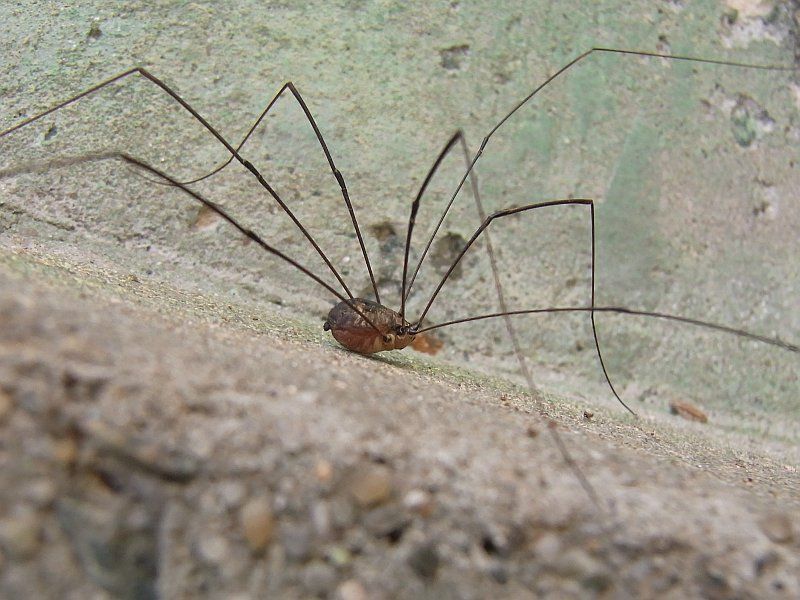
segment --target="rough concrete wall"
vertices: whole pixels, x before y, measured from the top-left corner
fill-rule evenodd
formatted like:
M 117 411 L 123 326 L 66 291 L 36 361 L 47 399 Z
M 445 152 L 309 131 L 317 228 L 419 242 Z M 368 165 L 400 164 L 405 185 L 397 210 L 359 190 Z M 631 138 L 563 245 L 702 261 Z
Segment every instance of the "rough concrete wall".
M 293 80 L 307 100 L 348 183 L 386 299 L 395 306 L 407 207 L 433 158 L 456 127 L 463 127 L 473 148 L 508 110 L 549 74 L 592 45 L 662 51 L 758 63 L 793 64 L 796 48 L 796 18 L 789 5 L 766 2 L 607 2 L 255 3 L 222 8 L 218 3 L 81 3 L 80 8 L 36 3 L 2 7 L 3 35 L 0 125 L 5 127 L 132 65 L 143 65 L 174 87 L 230 139 L 238 139 L 282 82 Z M 496 133 L 476 168 L 488 210 L 550 198 L 591 197 L 597 201 L 598 302 L 683 314 L 796 340 L 800 331 L 796 308 L 800 123 L 796 75 L 596 55 L 558 81 Z M 291 305 L 293 313 L 320 320 L 333 299 L 297 274 L 242 243 L 190 203 L 118 165 L 105 164 L 2 180 L 4 237 L 16 244 L 68 239 L 81 252 L 122 269 L 242 301 L 275 301 Z M 598 317 L 612 375 L 630 400 L 652 401 L 662 408 L 674 397 L 688 397 L 763 430 L 777 425 L 797 400 L 797 356 L 683 328 L 628 318 Z M 4 165 L 105 148 L 127 150 L 184 179 L 203 173 L 225 158 L 225 151 L 152 85 L 139 79 L 106 91 L 2 141 Z M 245 150 L 313 232 L 357 293 L 369 293 L 364 269 L 335 182 L 297 105 L 284 100 Z M 589 246 L 586 210 L 568 209 L 516 218 L 492 230 L 513 307 L 583 304 L 588 300 Z M 539 379 L 604 398 L 585 316 L 520 319 L 518 325 Z M 199 188 L 320 274 L 326 271 L 294 229 L 242 169 L 232 167 Z M 486 255 L 470 255 L 430 315 L 435 320 L 496 310 Z M 515 367 L 501 323 L 442 330 L 450 359 L 474 359 L 479 367 L 512 371 Z M 411 303 L 415 310 L 477 221 L 470 197 L 462 197 Z M 426 230 L 464 168 L 458 155 L 447 161 L 419 218 L 420 232 Z

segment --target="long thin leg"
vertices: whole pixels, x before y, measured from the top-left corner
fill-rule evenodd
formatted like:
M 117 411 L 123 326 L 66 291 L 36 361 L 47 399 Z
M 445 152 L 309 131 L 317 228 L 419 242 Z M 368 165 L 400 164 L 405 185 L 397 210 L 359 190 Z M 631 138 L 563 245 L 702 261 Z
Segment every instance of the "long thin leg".
M 444 210 L 427 243 L 410 283 L 406 285 L 408 262 L 412 232 L 421 199 L 431 179 L 437 171 L 446 155 L 453 149 L 456 143 L 460 144 L 467 166 L 471 165 L 471 160 L 465 136 L 462 130 L 457 130 L 448 141 L 434 162 L 420 188 L 411 209 L 405 247 L 403 267 L 403 275 L 401 291 L 401 317 L 405 318 L 405 304 L 413 281 L 419 271 L 422 262 L 435 237 L 454 202 L 455 197 L 451 198 Z M 499 273 L 488 229 L 484 234 L 499 303 L 503 313 L 508 311 L 499 277 Z M 520 364 L 520 368 L 526 380 L 530 382 L 531 393 L 535 393 L 536 389 L 523 357 L 517 336 L 511 318 L 505 320 L 507 329 Z M 476 173 L 471 169 L 470 174 L 471 191 L 475 200 L 480 220 L 485 221 L 486 215 L 480 197 Z
M 408 263 L 412 234 L 421 200 L 429 184 L 439 167 L 441 163 L 458 141 L 462 134 L 459 130 L 449 139 L 445 146 L 437 157 L 427 174 L 412 204 L 408 223 L 406 240 L 404 252 L 402 281 L 401 286 L 401 302 L 400 315 L 402 319 L 405 319 L 405 306 L 407 298 L 407 279 Z M 442 220 L 452 204 L 452 199 L 450 203 L 446 208 Z M 410 291 L 410 283 L 408 289 Z
M 600 346 L 595 320 L 595 311 L 591 310 L 590 317 L 592 330 L 597 356 L 606 381 L 614 396 L 631 414 L 636 414 L 622 399 L 613 384 L 608 373 Z M 591 298 L 590 305 L 593 310 L 595 306 L 596 290 L 596 241 L 595 210 L 594 203 L 592 200 L 589 205 L 590 209 L 591 235 Z
M 589 306 L 555 307 L 507 311 L 457 319 L 418 329 L 415 333 L 423 333 L 451 325 L 501 317 L 506 319 L 512 316 L 551 313 L 589 313 L 591 318 L 592 330 L 598 357 L 606 382 L 617 400 L 631 413 L 636 414 L 621 398 L 614 387 L 606 368 L 600 348 L 594 317 L 595 313 L 602 312 L 661 319 L 695 326 L 733 335 L 761 343 L 767 344 L 793 353 L 800 354 L 800 345 L 779 339 L 752 333 L 745 330 L 724 325 L 670 314 L 652 311 L 645 311 L 616 306 L 605 306 L 599 307 L 591 305 Z
M 416 333 L 422 333 L 451 325 L 501 317 L 510 316 L 552 313 L 571 313 L 578 312 L 611 313 L 661 319 L 708 329 L 744 338 L 753 341 L 769 345 L 794 353 L 800 354 L 800 344 L 785 341 L 779 338 L 772 338 L 725 325 L 661 312 L 639 310 L 620 306 L 571 306 L 567 307 L 552 307 L 533 309 L 515 310 L 461 318 L 418 329 Z
M 456 144 L 460 140 L 465 152 L 468 152 L 464 140 L 463 130 L 458 130 L 448 141 L 429 171 L 422 185 L 415 201 L 416 206 L 412 204 L 412 216 L 409 223 L 409 232 L 407 237 L 404 261 L 403 280 L 402 290 L 403 290 L 401 307 L 404 307 L 423 262 L 439 230 L 455 200 L 456 195 L 452 196 L 445 207 L 437 223 L 428 239 L 408 284 L 406 284 L 407 265 L 410 246 L 411 230 L 418 205 L 422 194 L 443 160 Z M 467 166 L 471 167 L 471 161 L 467 158 Z M 472 180 L 473 172 L 470 168 L 469 174 Z M 473 190 L 477 189 L 474 184 Z
M 27 173 L 40 173 L 51 169 L 98 161 L 113 160 L 120 160 L 134 167 L 144 170 L 172 186 L 177 187 L 192 198 L 221 217 L 235 228 L 242 234 L 260 246 L 263 250 L 274 255 L 292 266 L 316 282 L 340 300 L 345 302 L 377 332 L 381 333 L 380 329 L 352 302 L 352 298 L 347 298 L 303 265 L 283 253 L 269 244 L 252 230 L 243 226 L 224 209 L 160 170 L 145 162 L 125 153 L 119 152 L 104 152 L 23 165 L 10 169 L 0 171 L 0 179 Z
M 247 169 L 269 193 L 282 209 L 291 219 L 313 247 L 343 288 L 350 299 L 354 297 L 336 269 L 314 239 L 276 192 L 264 178 L 254 165 L 242 157 L 217 130 L 186 101 L 162 81 L 143 68 L 137 67 L 112 77 L 49 109 L 25 120 L 0 133 L 0 139 L 52 113 L 78 101 L 110 85 L 134 74 L 139 74 L 156 85 L 176 101 L 210 132 L 228 151 L 231 155 Z M 337 177 L 343 187 L 343 180 L 340 173 Z
M 598 494 L 573 457 L 557 428 L 557 424 L 551 420 L 548 425 L 548 429 L 564 461 L 573 472 L 587 495 L 593 503 L 599 510 L 603 511 Z M 510 314 L 505 314 L 503 318 L 522 374 L 527 384 L 530 394 L 534 397 L 538 395 L 538 389 L 529 370 Z M 508 309 L 499 275 L 499 271 L 489 231 L 485 229 L 483 233 L 489 258 L 499 304 L 503 313 L 508 313 Z M 486 214 L 480 196 L 477 175 L 473 168 L 470 173 L 470 182 L 472 191 L 479 217 L 482 222 L 486 220 Z M 458 131 L 460 143 L 467 166 L 471 165 L 471 158 L 465 136 L 462 131 Z M 600 350 L 598 344 L 597 349 L 599 355 Z M 593 256 L 592 265 L 595 265 Z M 436 229 L 438 230 L 441 220 Z M 449 204 L 445 212 L 449 209 Z
M 636 414 L 621 398 L 612 382 L 604 361 L 594 318 L 596 312 L 609 312 L 658 318 L 679 322 L 735 335 L 763 343 L 769 344 L 796 353 L 800 353 L 798 345 L 748 332 L 744 330 L 700 320 L 657 312 L 636 310 L 624 307 L 595 307 L 595 256 L 595 221 L 594 202 L 590 199 L 570 199 L 530 204 L 525 206 L 503 210 L 494 213 L 485 219 L 456 258 L 433 293 L 414 328 L 419 333 L 454 324 L 500 317 L 508 318 L 513 315 L 566 312 L 588 312 L 590 316 L 593 336 L 597 354 L 606 382 L 617 400 L 631 413 Z M 591 298 L 589 306 L 579 307 L 556 307 L 510 311 L 503 307 L 501 312 L 487 315 L 458 319 L 430 327 L 420 328 L 421 323 L 442 287 L 464 255 L 481 234 L 486 235 L 488 226 L 496 219 L 539 208 L 566 205 L 588 205 L 590 209 L 591 237 Z
M 591 221 L 591 294 L 590 307 L 594 307 L 595 297 L 595 248 L 594 203 L 592 199 L 567 199 L 536 203 L 514 208 L 498 211 L 485 218 L 473 235 L 455 259 L 450 267 L 431 296 L 426 306 L 414 327 L 418 329 L 443 286 L 461 259 L 481 234 L 485 234 L 488 227 L 494 220 L 508 216 L 536 209 L 549 207 L 577 205 L 590 207 Z M 606 380 L 612 392 L 616 398 L 631 414 L 636 414 L 621 398 L 614 387 L 606 368 L 597 334 L 594 318 L 594 312 L 590 311 L 592 329 L 597 355 Z M 516 344 L 515 349 L 519 351 L 519 360 L 524 364 L 520 348 Z M 523 372 L 530 378 L 526 368 Z M 509 314 L 503 306 L 503 313 Z
M 739 62 L 700 58 L 691 56 L 666 54 L 643 51 L 594 47 L 579 55 L 547 78 L 514 106 L 489 132 L 483 139 L 479 148 L 451 196 L 450 203 L 455 199 L 475 165 L 482 155 L 491 137 L 521 108 L 552 82 L 574 66 L 596 53 L 618 54 L 624 56 L 636 56 L 648 58 L 655 58 L 741 68 L 789 72 L 798 70 L 797 66 L 769 65 L 763 65 Z M 418 264 L 415 274 L 420 269 Z M 424 252 L 420 262 L 424 257 Z
M 475 166 L 492 136 L 503 124 L 540 91 L 556 78 L 576 64 L 594 53 L 617 53 L 623 55 L 634 55 L 748 68 L 793 71 L 795 67 L 756 65 L 736 62 L 712 60 L 686 56 L 668 55 L 657 53 L 621 50 L 596 47 L 585 52 L 557 71 L 518 103 L 496 124 L 484 138 L 476 155 L 470 160 L 467 152 L 467 169 L 452 195 L 417 264 L 408 287 L 409 293 L 431 244 L 449 209 L 469 176 L 475 189 L 474 178 L 471 177 Z M 601 350 L 595 320 L 595 227 L 593 202 L 589 201 L 591 212 L 592 244 L 591 281 L 591 302 L 588 308 L 596 351 L 605 379 L 614 396 L 629 412 L 633 413 L 632 409 L 623 401 L 611 382 Z M 597 498 L 592 487 L 572 460 L 563 442 L 554 428 L 550 428 L 556 443 L 565 459 L 576 474 L 583 488 L 598 506 Z M 494 315 L 503 317 L 506 321 L 519 360 L 527 381 L 533 392 L 533 384 L 515 339 L 509 317 L 516 312 L 509 312 L 503 302 L 501 288 L 497 287 L 498 294 L 501 299 L 501 312 Z M 505 215 L 496 213 L 482 225 L 458 257 L 437 288 L 415 326 L 418 328 L 439 290 L 467 249 L 493 218 Z M 646 316 L 666 318 L 722 330 L 756 339 L 760 338 L 744 331 L 659 313 L 650 313 Z M 490 241 L 486 230 L 488 248 L 494 276 L 497 285 L 497 273 Z M 602 311 L 612 311 L 630 314 L 638 313 L 628 309 L 605 307 Z M 779 340 L 758 339 L 784 347 Z M 421 332 L 454 323 L 454 322 L 417 330 Z M 527 209 L 523 206 L 521 210 L 508 211 L 505 214 L 513 214 Z M 455 322 L 461 322 L 474 319 L 464 319 Z M 795 351 L 792 344 L 788 349 Z
M 444 285 L 463 257 L 469 249 L 492 222 L 498 219 L 520 213 L 541 208 L 557 206 L 578 205 L 593 205 L 593 200 L 589 199 L 563 199 L 530 204 L 497 211 L 486 217 L 467 242 L 456 257 L 453 262 L 444 275 L 429 299 L 425 307 L 415 324 L 418 329 L 420 327 L 433 303 Z
M 526 363 L 516 331 L 510 316 L 505 316 L 504 322 L 522 373 L 528 385 L 532 395 L 538 394 L 538 390 L 534 383 L 533 378 Z M 484 233 L 486 246 L 501 312 L 508 312 L 508 308 L 500 279 L 498 267 L 488 228 Z M 481 222 L 486 221 L 486 214 L 480 196 L 477 175 L 473 169 L 470 173 L 470 183 L 473 196 Z M 471 165 L 471 159 L 467 143 L 463 132 L 459 131 L 461 148 L 467 165 Z
M 311 126 L 318 141 L 325 155 L 330 168 L 339 185 L 344 201 L 349 213 L 362 253 L 369 275 L 377 303 L 380 303 L 379 293 L 372 268 L 349 194 L 343 176 L 336 166 L 322 134 L 309 108 L 294 84 L 290 81 L 285 83 L 270 101 L 266 107 L 261 113 L 236 147 L 236 151 L 239 152 L 276 102 L 284 93 L 288 89 L 298 103 Z M 187 185 L 196 183 L 214 175 L 229 165 L 234 160 L 234 155 L 230 155 L 223 163 L 204 175 L 191 180 L 182 182 Z
M 464 133 L 459 129 L 448 141 L 436 159 L 423 182 L 412 206 L 409 220 L 404 257 L 401 296 L 401 317 L 404 317 L 405 302 L 410 289 L 406 290 L 406 280 L 411 238 L 416 216 L 421 199 L 430 181 L 446 156 L 459 141 L 467 166 L 471 161 Z M 603 510 L 596 491 L 573 458 L 557 429 L 556 422 L 550 421 L 548 429 L 563 459 L 573 472 L 587 495 L 599 510 Z M 523 375 L 532 396 L 536 396 L 538 392 L 524 358 L 510 315 L 505 313 L 504 319 Z M 488 229 L 482 229 L 489 255 L 496 290 L 502 313 L 508 312 Z M 481 222 L 486 222 L 486 215 L 480 198 L 477 177 L 473 169 L 470 173 L 471 188 Z M 414 274 L 415 277 L 434 238 L 454 202 L 454 196 L 446 206 L 428 242 Z

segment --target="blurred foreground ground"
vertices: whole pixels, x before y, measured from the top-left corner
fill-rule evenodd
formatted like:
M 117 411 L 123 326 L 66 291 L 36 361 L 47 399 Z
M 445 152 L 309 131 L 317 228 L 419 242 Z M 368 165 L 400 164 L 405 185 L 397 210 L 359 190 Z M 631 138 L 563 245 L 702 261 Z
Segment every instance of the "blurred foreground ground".
M 647 596 L 731 598 L 800 597 L 800 478 L 791 448 L 738 452 L 729 439 L 715 439 L 708 427 L 679 421 L 674 427 L 602 413 L 583 421 L 583 404 L 549 396 L 541 405 L 507 385 L 394 357 L 373 359 L 352 355 L 273 317 L 146 282 L 37 260 L 22 253 L 5 253 L 0 264 L 0 594 L 7 598 L 264 598 L 431 598 Z M 567 445 L 601 499 L 602 511 L 593 505 L 553 444 L 542 409 L 555 419 Z

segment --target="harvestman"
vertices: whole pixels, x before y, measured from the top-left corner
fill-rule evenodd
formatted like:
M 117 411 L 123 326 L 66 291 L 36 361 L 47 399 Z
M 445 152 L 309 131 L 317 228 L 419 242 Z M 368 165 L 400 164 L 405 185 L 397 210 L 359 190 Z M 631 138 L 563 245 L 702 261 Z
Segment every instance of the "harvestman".
M 137 74 L 152 82 L 177 102 L 226 148 L 231 157 L 208 174 L 190 181 L 179 181 L 155 167 L 124 152 L 102 152 L 25 165 L 0 171 L 0 178 L 93 161 L 119 160 L 146 172 L 162 183 L 179 188 L 193 199 L 218 215 L 263 249 L 291 265 L 323 287 L 340 301 L 330 311 L 324 325 L 339 343 L 351 351 L 367 354 L 408 347 L 419 334 L 450 325 L 503 317 L 522 372 L 532 394 L 536 389 L 522 354 L 510 316 L 544 313 L 585 313 L 589 315 L 596 353 L 606 382 L 616 399 L 630 412 L 634 412 L 622 399 L 614 387 L 604 361 L 595 323 L 595 313 L 608 312 L 662 319 L 714 330 L 771 345 L 793 353 L 800 353 L 798 345 L 720 324 L 665 313 L 637 310 L 620 306 L 595 306 L 595 221 L 594 200 L 587 198 L 554 200 L 529 204 L 498 211 L 486 217 L 472 171 L 494 133 L 523 106 L 554 80 L 575 65 L 596 52 L 701 63 L 760 70 L 793 71 L 793 67 L 762 65 L 649 52 L 595 47 L 581 54 L 559 69 L 514 106 L 486 135 L 475 155 L 470 156 L 464 136 L 460 131 L 451 137 L 429 171 L 412 203 L 406 237 L 399 313 L 385 306 L 381 302 L 373 271 L 345 182 L 309 109 L 293 83 L 284 84 L 235 148 L 200 114 L 166 84 L 143 68 L 133 68 L 104 81 L 0 133 L 2 138 L 116 82 Z M 253 164 L 241 156 L 240 150 L 276 102 L 288 89 L 303 111 L 324 153 L 331 171 L 337 181 L 357 237 L 375 296 L 375 301 L 354 296 L 337 270 L 305 227 Z M 541 209 L 567 206 L 586 207 L 589 213 L 591 237 L 591 300 L 584 306 L 552 307 L 508 311 L 488 230 L 490 223 L 508 216 Z M 243 226 L 223 208 L 187 187 L 213 175 L 229 165 L 234 159 L 248 170 L 288 216 L 320 257 L 341 286 L 343 291 L 337 290 L 307 268 L 268 243 L 252 230 Z M 444 219 L 468 177 L 471 181 L 472 190 L 482 222 L 457 255 L 428 300 L 420 316 L 413 322 L 406 319 L 406 302 L 419 269 Z M 423 327 L 423 322 L 441 289 L 466 253 L 481 238 L 485 240 L 501 312 L 472 316 Z M 460 143 L 467 167 L 429 239 L 413 273 L 409 278 L 409 255 L 411 238 L 418 210 L 425 191 L 444 158 Z M 599 506 L 595 492 L 571 458 L 555 428 L 550 429 L 560 451 L 593 501 Z

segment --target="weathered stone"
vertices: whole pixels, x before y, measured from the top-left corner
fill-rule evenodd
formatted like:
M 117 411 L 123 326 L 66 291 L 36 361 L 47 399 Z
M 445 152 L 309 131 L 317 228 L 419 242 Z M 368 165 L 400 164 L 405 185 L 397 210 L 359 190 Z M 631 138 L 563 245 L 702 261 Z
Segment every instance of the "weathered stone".
M 275 524 L 270 503 L 267 498 L 253 498 L 243 505 L 239 514 L 239 519 L 243 534 L 251 550 L 256 552 L 261 551 L 269 544 L 272 538 Z

